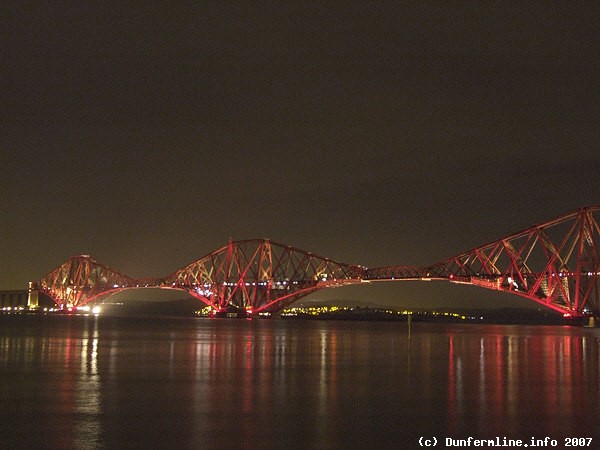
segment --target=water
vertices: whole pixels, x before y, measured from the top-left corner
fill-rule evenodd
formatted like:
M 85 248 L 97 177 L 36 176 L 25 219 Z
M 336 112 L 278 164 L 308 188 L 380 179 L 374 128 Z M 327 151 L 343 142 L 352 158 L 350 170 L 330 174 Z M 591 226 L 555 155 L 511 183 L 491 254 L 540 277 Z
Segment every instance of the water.
M 413 323 L 410 342 L 406 323 L 156 318 L 0 316 L 0 435 L 4 448 L 141 448 L 271 449 L 288 448 L 418 448 L 418 438 L 438 438 L 438 448 L 445 448 L 445 439 L 506 437 L 512 439 L 553 438 L 562 449 L 566 437 L 594 438 L 590 448 L 600 448 L 600 330 L 569 327 L 435 324 Z

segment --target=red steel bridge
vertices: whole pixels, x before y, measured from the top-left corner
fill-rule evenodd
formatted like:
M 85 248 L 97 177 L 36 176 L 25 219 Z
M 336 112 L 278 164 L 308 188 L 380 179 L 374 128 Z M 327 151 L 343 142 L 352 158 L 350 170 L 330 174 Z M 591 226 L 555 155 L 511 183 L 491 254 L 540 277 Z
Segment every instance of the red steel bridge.
M 143 288 L 173 289 L 187 292 L 212 308 L 216 315 L 231 312 L 248 315 L 264 312 L 274 313 L 299 299 L 319 289 L 366 282 L 398 280 L 444 280 L 455 283 L 472 285 L 521 296 L 571 317 L 600 316 L 600 259 L 599 254 L 600 232 L 599 222 L 600 206 L 582 208 L 425 267 L 397 266 L 370 268 L 342 263 L 302 250 L 265 239 L 233 241 L 163 278 L 135 279 L 96 261 L 87 255 L 74 256 L 33 284 L 31 288 L 51 297 L 60 308 L 70 310 L 92 302 L 99 302 L 114 293 L 128 289 Z

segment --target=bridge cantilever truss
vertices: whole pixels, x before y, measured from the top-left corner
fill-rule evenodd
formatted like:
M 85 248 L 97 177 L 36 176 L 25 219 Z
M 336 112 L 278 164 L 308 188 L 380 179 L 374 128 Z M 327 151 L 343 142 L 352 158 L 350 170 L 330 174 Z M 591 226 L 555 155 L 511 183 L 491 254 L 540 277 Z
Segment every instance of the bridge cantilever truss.
M 567 315 L 579 316 L 589 314 L 600 315 L 600 259 L 599 255 L 600 231 L 599 222 L 600 206 L 584 208 L 532 227 L 453 257 L 426 268 L 425 278 L 446 279 L 452 282 L 470 284 L 490 289 L 513 293 L 529 299 Z
M 131 278 L 96 261 L 88 255 L 79 255 L 72 257 L 34 284 L 34 288 L 51 297 L 59 306 L 71 309 L 83 305 L 96 299 L 124 289 L 136 287 L 138 283 L 135 279 Z
M 322 288 L 360 282 L 361 268 L 331 260 L 293 247 L 275 243 L 266 239 L 256 239 L 232 242 L 170 275 L 164 281 L 165 286 L 187 291 L 209 305 L 220 311 L 231 309 L 249 312 L 271 311 L 278 310 L 302 297 Z
M 532 300 L 554 310 L 573 316 L 600 315 L 600 260 L 598 246 L 600 239 L 599 215 L 600 205 L 580 209 L 426 267 L 398 266 L 370 268 L 342 263 L 266 239 L 233 241 L 164 278 L 156 279 L 135 279 L 99 263 L 87 255 L 74 256 L 33 284 L 34 288 L 50 296 L 62 308 L 72 309 L 125 289 L 151 287 L 186 291 L 217 311 L 236 311 L 245 313 L 274 312 L 319 289 L 369 281 L 410 280 L 444 280 L 512 293 Z
M 362 267 L 337 262 L 290 246 L 276 243 L 266 239 L 256 239 L 231 242 L 164 278 L 156 279 L 134 279 L 102 265 L 86 254 L 73 257 L 35 283 L 34 287 L 52 298 L 62 308 L 74 309 L 97 299 L 126 289 L 139 288 L 159 288 L 185 291 L 210 306 L 217 312 L 232 311 L 250 313 L 265 311 L 274 312 L 318 289 L 361 282 Z

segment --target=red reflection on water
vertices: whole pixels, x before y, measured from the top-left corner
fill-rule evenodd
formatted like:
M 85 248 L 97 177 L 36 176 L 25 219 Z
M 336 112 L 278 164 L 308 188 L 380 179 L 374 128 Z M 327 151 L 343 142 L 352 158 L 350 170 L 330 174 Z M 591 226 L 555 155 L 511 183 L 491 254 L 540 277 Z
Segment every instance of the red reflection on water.
M 455 392 L 457 388 L 456 383 L 456 376 L 454 342 L 454 336 L 450 334 L 449 339 L 448 368 L 448 419 L 447 428 L 450 430 L 457 430 L 458 422 L 459 415 L 457 409 Z
M 455 435 L 474 433 L 478 430 L 467 430 L 464 424 L 474 422 L 468 418 L 479 417 L 479 431 L 487 435 L 502 434 L 521 439 L 520 433 L 530 430 L 533 423 L 540 424 L 539 433 L 556 434 L 556 430 L 577 432 L 579 421 L 586 422 L 579 412 L 586 401 L 597 396 L 597 387 L 585 381 L 597 379 L 596 367 L 589 369 L 590 351 L 598 355 L 598 345 L 588 346 L 589 338 L 582 336 L 578 329 L 562 329 L 547 327 L 500 327 L 493 333 L 486 333 L 476 340 L 472 333 L 458 334 L 449 334 L 448 352 L 447 403 L 447 430 Z M 473 357 L 479 352 L 478 358 Z

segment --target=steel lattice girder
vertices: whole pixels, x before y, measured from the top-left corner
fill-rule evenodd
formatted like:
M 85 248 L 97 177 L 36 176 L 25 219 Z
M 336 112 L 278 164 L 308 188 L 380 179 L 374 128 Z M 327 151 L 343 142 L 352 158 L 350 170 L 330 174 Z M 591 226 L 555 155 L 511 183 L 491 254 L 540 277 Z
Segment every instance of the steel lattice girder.
M 377 268 L 365 269 L 363 274 L 363 278 L 370 281 L 385 280 L 418 280 L 426 277 L 426 269 L 421 267 L 411 266 L 386 266 Z
M 194 262 L 165 278 L 164 284 L 172 288 L 186 290 L 206 303 L 220 310 L 229 308 L 255 311 L 276 311 L 298 299 L 318 289 L 335 285 L 354 283 L 360 281 L 361 268 L 338 262 L 265 239 L 256 239 L 232 242 L 225 246 Z
M 70 308 L 81 306 L 99 297 L 125 289 L 140 287 L 154 287 L 184 290 L 216 309 L 231 308 L 258 311 L 277 311 L 298 299 L 318 289 L 367 281 L 387 280 L 444 279 L 517 294 L 561 312 L 573 315 L 600 314 L 600 260 L 598 246 L 600 239 L 599 217 L 600 205 L 580 209 L 424 268 L 409 266 L 390 266 L 371 269 L 337 262 L 311 253 L 264 239 L 258 239 L 232 242 L 162 279 L 134 279 L 95 261 L 87 255 L 74 256 L 32 286 L 53 298 L 59 306 Z
M 103 295 L 127 288 L 136 287 L 136 281 L 132 278 L 122 274 L 96 261 L 86 254 L 72 257 L 34 284 L 35 288 L 49 296 L 61 307 L 74 308 L 81 306 Z
M 446 279 L 454 282 L 472 284 L 491 289 L 510 292 L 527 298 L 564 313 L 579 316 L 590 313 L 600 314 L 600 260 L 599 256 L 600 230 L 599 225 L 600 207 L 587 207 L 559 217 L 458 255 L 426 268 L 426 277 Z

